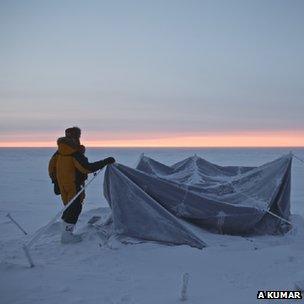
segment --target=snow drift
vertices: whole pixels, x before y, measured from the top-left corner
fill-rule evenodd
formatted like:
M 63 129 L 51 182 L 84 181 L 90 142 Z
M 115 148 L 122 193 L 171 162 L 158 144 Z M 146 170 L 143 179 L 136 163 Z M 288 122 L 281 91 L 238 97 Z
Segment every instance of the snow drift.
M 220 166 L 211 163 L 197 156 L 190 157 L 171 166 L 165 165 L 145 156 L 141 157 L 136 169 L 119 164 L 108 166 L 105 173 L 104 186 L 104 194 L 112 210 L 113 222 L 115 233 L 145 240 L 151 240 L 173 244 L 185 244 L 200 248 L 205 246 L 204 242 L 197 238 L 194 234 L 181 219 L 215 232 L 240 235 L 247 234 L 276 234 L 284 232 L 287 227 L 283 225 L 282 219 L 288 220 L 290 215 L 290 192 L 292 155 L 285 155 L 273 161 L 258 167 Z

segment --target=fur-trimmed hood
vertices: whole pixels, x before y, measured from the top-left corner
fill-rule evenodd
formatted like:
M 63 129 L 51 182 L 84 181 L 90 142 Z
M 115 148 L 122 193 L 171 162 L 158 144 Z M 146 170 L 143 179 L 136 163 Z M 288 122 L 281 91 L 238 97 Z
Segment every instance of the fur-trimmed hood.
M 61 155 L 71 155 L 79 150 L 79 145 L 74 142 L 71 138 L 65 137 L 59 137 L 57 141 L 58 149 L 58 153 Z

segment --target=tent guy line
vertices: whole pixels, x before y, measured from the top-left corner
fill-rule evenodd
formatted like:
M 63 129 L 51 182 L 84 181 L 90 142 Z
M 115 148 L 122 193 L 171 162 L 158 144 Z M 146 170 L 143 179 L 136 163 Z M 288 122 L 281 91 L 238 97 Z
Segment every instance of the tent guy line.
M 103 170 L 101 169 L 95 173 L 91 180 L 86 183 L 84 187 L 82 187 L 80 191 L 69 201 L 69 203 L 62 208 L 46 225 L 38 229 L 33 235 L 26 243 L 22 245 L 22 248 L 29 263 L 31 268 L 35 266 L 31 257 L 29 250 L 33 245 L 49 228 L 62 214 L 81 194 L 92 182 L 100 173 Z

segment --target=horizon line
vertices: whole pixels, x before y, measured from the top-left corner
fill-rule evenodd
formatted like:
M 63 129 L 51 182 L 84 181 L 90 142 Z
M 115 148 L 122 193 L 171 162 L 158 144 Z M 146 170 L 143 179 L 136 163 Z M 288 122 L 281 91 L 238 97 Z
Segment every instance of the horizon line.
M 168 149 L 173 148 L 171 149 L 186 148 L 304 148 L 304 145 L 296 146 L 270 146 L 263 146 L 265 145 L 259 146 L 94 146 L 86 145 L 86 148 L 130 148 L 128 149 L 137 148 L 152 148 L 150 149 L 157 148 L 164 148 Z M 53 146 L 0 146 L 0 149 L 13 148 L 21 148 L 19 149 L 28 148 L 36 148 L 41 149 L 46 148 L 44 149 L 53 148 L 57 148 L 56 144 Z
M 254 133 L 248 134 L 244 133 L 234 134 L 218 134 L 214 135 L 206 134 L 181 134 L 175 134 L 169 135 L 165 134 L 162 136 L 156 134 L 153 136 L 131 136 L 122 135 L 109 137 L 109 133 L 104 135 L 102 140 L 98 140 L 96 135 L 86 136 L 81 140 L 82 144 L 88 147 L 105 148 L 105 147 L 114 148 L 213 148 L 217 147 L 222 148 L 259 148 L 264 147 L 268 148 L 291 147 L 304 147 L 304 131 L 300 133 L 286 133 L 282 132 L 278 133 Z M 0 147 L 4 147 L 15 148 L 19 147 L 24 148 L 44 147 L 49 148 L 57 147 L 56 142 L 50 139 L 50 135 L 46 136 L 43 133 L 38 136 L 24 136 L 21 140 L 5 138 L 2 142 L 0 139 Z

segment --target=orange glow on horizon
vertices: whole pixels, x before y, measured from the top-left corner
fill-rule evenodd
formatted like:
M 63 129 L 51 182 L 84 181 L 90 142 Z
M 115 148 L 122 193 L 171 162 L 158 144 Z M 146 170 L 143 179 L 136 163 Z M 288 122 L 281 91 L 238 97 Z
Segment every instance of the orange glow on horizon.
M 85 134 L 82 138 L 82 143 L 88 147 L 169 147 L 214 147 L 304 147 L 304 131 L 300 132 L 299 131 L 293 132 L 282 131 L 280 132 L 252 132 L 230 133 L 223 134 L 221 133 L 216 133 L 193 135 L 189 134 L 185 135 L 172 134 L 172 135 L 149 134 L 133 135 L 131 134 L 117 135 L 111 140 L 111 134 L 101 134 L 98 136 L 98 133 L 88 136 Z M 55 140 L 38 140 L 28 140 L 20 141 L 16 140 L 0 142 L 0 147 L 55 147 Z M 98 140 L 97 137 L 106 138 L 103 140 Z

